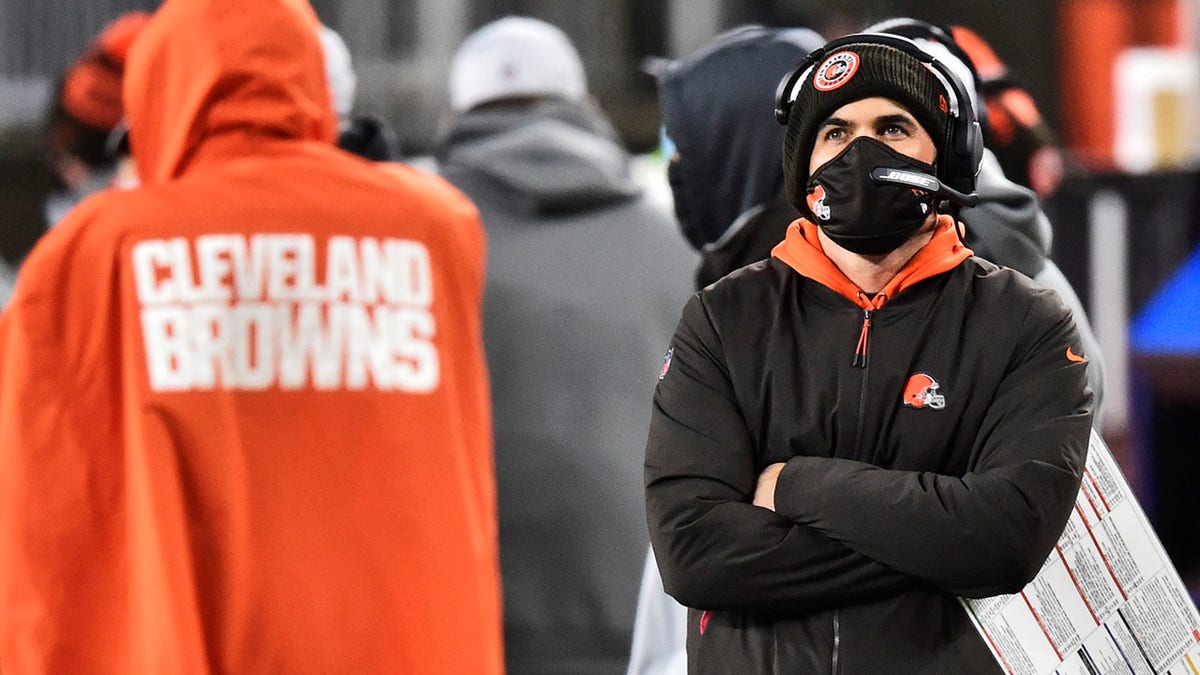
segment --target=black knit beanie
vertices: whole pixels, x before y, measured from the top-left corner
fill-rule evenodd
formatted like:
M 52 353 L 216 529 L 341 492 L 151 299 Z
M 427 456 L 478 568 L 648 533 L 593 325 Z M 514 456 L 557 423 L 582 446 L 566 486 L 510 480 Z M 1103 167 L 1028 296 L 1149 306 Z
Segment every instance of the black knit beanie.
M 802 81 L 789 115 L 784 144 L 784 180 L 789 200 L 801 213 L 807 213 L 806 186 L 809 175 L 809 164 L 817 130 L 826 119 L 842 106 L 862 99 L 879 96 L 893 100 L 905 107 L 932 137 L 940 159 L 948 149 L 948 133 L 949 105 L 941 82 L 929 67 L 912 55 L 891 46 L 873 43 L 853 43 L 843 46 L 821 60 Z

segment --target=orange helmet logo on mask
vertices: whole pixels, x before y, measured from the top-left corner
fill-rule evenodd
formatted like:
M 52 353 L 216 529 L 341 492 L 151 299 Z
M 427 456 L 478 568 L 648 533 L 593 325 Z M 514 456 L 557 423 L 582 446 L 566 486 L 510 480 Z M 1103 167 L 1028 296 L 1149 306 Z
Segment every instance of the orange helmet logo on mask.
M 810 191 L 807 197 L 807 202 L 810 210 L 817 219 L 824 220 L 828 220 L 831 214 L 830 209 L 824 202 L 826 196 L 826 192 L 823 186 L 816 184 Z

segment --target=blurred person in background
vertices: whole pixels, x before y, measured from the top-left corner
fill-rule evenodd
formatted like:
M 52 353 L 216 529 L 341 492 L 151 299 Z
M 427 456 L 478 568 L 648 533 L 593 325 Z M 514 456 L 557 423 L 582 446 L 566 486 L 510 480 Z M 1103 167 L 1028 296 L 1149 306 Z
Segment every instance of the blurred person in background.
M 556 27 L 532 18 L 508 17 L 486 25 L 466 38 L 452 61 L 449 83 L 454 119 L 434 153 L 441 173 L 478 205 L 487 235 L 489 255 L 484 327 L 494 409 L 507 667 L 510 675 L 617 674 L 626 669 L 639 578 L 647 546 L 640 461 L 649 415 L 646 406 L 679 305 L 690 291 L 689 272 L 696 262 L 665 210 L 650 204 L 630 175 L 630 157 L 607 118 L 590 100 L 583 65 L 569 38 Z
M 495 499 L 481 315 L 485 245 L 477 211 L 441 178 L 364 162 L 335 147 L 336 129 L 313 10 L 297 0 L 167 0 L 144 28 L 128 57 L 123 102 L 142 185 L 91 196 L 48 233 L 29 256 L 12 303 L 0 320 L 0 673 L 205 673 L 209 672 L 502 673 L 503 663 Z
M 47 224 L 52 227 L 73 207 L 91 194 L 112 186 L 116 178 L 119 162 L 114 135 L 120 136 L 123 116 L 122 91 L 123 75 L 130 46 L 149 20 L 149 13 L 130 12 L 109 23 L 71 67 L 63 78 L 51 109 L 46 129 L 47 159 L 56 181 L 56 188 L 47 199 L 45 213 Z
M 398 141 L 394 131 L 381 120 L 373 116 L 353 113 L 357 88 L 357 77 L 350 52 L 341 35 L 327 26 L 321 25 L 319 34 L 325 59 L 326 75 L 338 120 L 338 147 L 372 161 L 389 162 L 398 159 Z
M 665 136 L 673 150 L 667 169 L 678 224 L 686 239 L 702 255 L 694 283 L 698 290 L 744 265 L 769 257 L 771 248 L 782 240 L 787 226 L 799 216 L 783 192 L 782 145 L 783 129 L 762 111 L 770 111 L 778 81 L 811 50 L 825 43 L 819 35 L 808 29 L 771 29 L 749 26 L 729 31 L 685 59 L 660 66 L 657 73 L 660 112 Z
M 1043 117 L 1034 100 L 984 39 L 968 27 L 955 25 L 943 30 L 963 52 L 977 73 L 978 95 L 986 112 L 983 131 L 988 146 L 994 153 L 1006 176 L 1017 183 L 1035 191 L 1040 199 L 1048 199 L 1056 193 L 1065 177 L 1067 162 L 1057 136 Z
M 1009 179 L 992 148 L 1003 139 L 988 129 L 995 129 L 996 106 L 982 94 L 989 91 L 965 46 L 977 49 L 976 38 L 967 37 L 966 43 L 957 42 L 959 37 L 976 35 L 961 27 L 949 29 L 924 21 L 908 18 L 894 18 L 872 25 L 865 32 L 891 33 L 913 39 L 923 49 L 951 68 L 965 85 L 974 105 L 982 105 L 981 122 L 985 147 L 977 180 L 978 205 L 962 209 L 960 217 L 965 226 L 965 242 L 977 255 L 997 264 L 1012 268 L 1031 278 L 1040 286 L 1054 290 L 1072 311 L 1088 358 L 1088 380 L 1094 396 L 1095 421 L 1099 425 L 1104 389 L 1104 361 L 1099 344 L 1081 299 L 1050 255 L 1053 236 L 1052 225 L 1043 211 L 1037 194 Z
M 18 269 L 18 265 L 8 260 L 7 256 L 0 256 L 0 308 L 6 306 L 11 296 L 16 281 Z M 0 220 L 0 225 L 4 221 Z
M 42 219 L 46 227 L 52 227 L 72 208 L 86 197 L 120 182 L 125 166 L 120 144 L 122 115 L 121 88 L 126 55 L 133 40 L 150 17 L 145 12 L 129 12 L 109 23 L 65 73 L 58 85 L 44 127 L 45 161 L 51 181 L 51 190 L 42 205 Z M 22 262 L 18 255 L 11 259 L 0 256 L 0 309 L 8 303 Z
M 654 64 L 664 136 L 672 151 L 668 171 L 678 225 L 690 244 L 701 254 L 695 274 L 695 287 L 698 291 L 743 266 L 765 259 L 784 237 L 787 228 L 799 215 L 784 193 L 783 164 L 784 129 L 770 115 L 779 81 L 812 50 L 821 47 L 826 41 L 812 30 L 745 26 L 728 31 L 683 59 Z M 631 675 L 663 675 L 686 672 L 685 629 L 686 609 L 665 593 L 651 551 L 643 571 L 629 669 Z

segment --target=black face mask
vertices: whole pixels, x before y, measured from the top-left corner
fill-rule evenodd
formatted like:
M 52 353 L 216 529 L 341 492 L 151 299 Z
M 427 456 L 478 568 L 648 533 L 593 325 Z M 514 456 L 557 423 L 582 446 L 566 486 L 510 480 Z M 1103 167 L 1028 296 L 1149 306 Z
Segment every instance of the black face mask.
M 675 214 L 682 232 L 689 243 L 697 250 L 702 250 L 707 241 L 702 226 L 694 216 L 685 188 L 685 182 L 682 176 L 682 170 L 681 163 L 678 157 L 674 157 L 667 163 L 667 172 L 668 182 L 672 193 Z
M 923 225 L 934 208 L 936 197 L 931 193 L 904 186 L 874 183 L 869 174 L 878 167 L 903 169 L 933 175 L 934 167 L 897 152 L 882 142 L 869 137 L 861 137 L 851 142 L 841 153 L 818 168 L 811 176 L 807 184 L 807 203 L 809 214 L 830 239 L 847 250 L 866 255 L 881 255 L 893 251 L 906 241 Z

